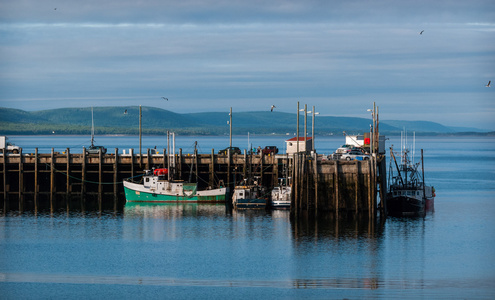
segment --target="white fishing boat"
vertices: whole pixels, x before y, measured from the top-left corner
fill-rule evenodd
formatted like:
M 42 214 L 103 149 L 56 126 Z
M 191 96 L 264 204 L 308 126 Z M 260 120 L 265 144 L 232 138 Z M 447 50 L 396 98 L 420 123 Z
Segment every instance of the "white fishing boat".
M 292 197 L 291 196 L 292 191 L 290 182 L 291 178 L 289 177 L 287 178 L 279 178 L 279 186 L 274 187 L 271 193 L 271 206 L 274 208 L 290 208 L 291 202 Z

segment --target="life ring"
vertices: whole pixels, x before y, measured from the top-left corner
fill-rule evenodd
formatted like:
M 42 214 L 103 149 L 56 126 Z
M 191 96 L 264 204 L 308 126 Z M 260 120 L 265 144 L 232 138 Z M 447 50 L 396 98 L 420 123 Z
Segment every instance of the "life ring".
M 155 169 L 153 170 L 153 174 L 156 176 L 160 176 L 167 175 L 168 173 L 168 169 L 166 168 L 158 168 L 160 169 Z

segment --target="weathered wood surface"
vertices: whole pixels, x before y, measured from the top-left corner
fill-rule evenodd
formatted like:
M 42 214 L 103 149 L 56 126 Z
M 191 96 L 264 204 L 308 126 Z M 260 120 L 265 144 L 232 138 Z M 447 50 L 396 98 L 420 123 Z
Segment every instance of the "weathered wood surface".
M 314 211 L 314 213 L 329 211 L 337 213 L 342 212 L 354 212 L 356 213 L 367 212 L 371 214 L 376 214 L 377 200 L 376 190 L 377 179 L 374 173 L 373 160 L 361 161 L 348 161 L 330 160 L 316 161 L 311 157 L 305 157 L 301 155 L 299 164 L 297 161 L 299 158 L 295 157 L 294 172 L 295 176 L 294 185 L 294 196 L 292 208 L 296 215 L 303 211 Z
M 373 161 L 344 161 L 322 160 L 321 156 L 302 155 L 299 157 L 287 155 L 254 155 L 244 154 L 228 156 L 215 154 L 213 150 L 210 154 L 184 154 L 180 151 L 175 155 L 177 179 L 197 181 L 201 189 L 221 183 L 232 188 L 244 178 L 257 176 L 262 183 L 269 189 L 278 184 L 278 178 L 289 176 L 293 178 L 293 198 L 292 209 L 296 214 L 308 211 L 316 214 L 320 212 L 360 212 L 376 213 L 377 176 L 373 166 Z M 164 151 L 160 154 L 151 155 L 149 150 L 141 155 L 133 153 L 119 154 L 117 148 L 113 153 L 99 154 L 71 153 L 68 148 L 64 153 L 52 152 L 47 154 L 27 153 L 0 155 L 1 172 L 0 191 L 5 208 L 7 202 L 14 203 L 22 210 L 26 201 L 38 206 L 40 202 L 49 203 L 50 207 L 57 206 L 60 202 L 77 199 L 83 206 L 86 201 L 94 201 L 100 207 L 108 202 L 114 206 L 125 201 L 123 191 L 122 180 L 131 177 L 139 177 L 145 170 L 155 167 L 169 167 L 168 158 Z M 383 169 L 379 175 L 385 174 Z

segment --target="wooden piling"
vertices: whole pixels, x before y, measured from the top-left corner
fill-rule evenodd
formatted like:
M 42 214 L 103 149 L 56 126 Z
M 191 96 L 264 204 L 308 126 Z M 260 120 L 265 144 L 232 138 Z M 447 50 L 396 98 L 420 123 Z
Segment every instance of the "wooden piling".
M 69 148 L 66 148 L 66 192 L 65 197 L 67 209 L 68 211 L 70 208 L 70 194 L 71 190 L 70 177 L 70 165 L 71 161 L 70 150 Z
M 24 209 L 24 183 L 23 164 L 23 158 L 22 149 L 23 148 L 19 149 L 19 175 L 18 173 L 19 179 L 19 185 L 18 189 L 19 195 L 19 211 L 21 211 L 21 213 Z
M 114 180 L 113 188 L 114 204 L 114 208 L 118 207 L 117 206 L 118 196 L 118 174 L 119 170 L 118 165 L 119 157 L 118 152 L 118 148 L 115 148 L 114 154 L 113 173 L 113 182 Z
M 354 175 L 355 189 L 355 213 L 357 214 L 359 211 L 359 190 L 359 177 L 360 165 L 362 164 L 356 164 L 356 171 Z
M 129 149 L 130 153 L 130 163 L 131 169 L 130 174 L 131 172 L 130 176 L 132 179 L 135 175 L 133 174 L 135 174 L 134 167 L 134 152 L 133 150 L 135 149 Z
M 183 173 L 182 172 L 183 167 L 182 164 L 183 163 L 182 160 L 183 155 L 182 154 L 182 148 L 179 148 L 179 154 L 178 158 L 176 154 L 173 154 L 176 156 L 176 160 L 174 161 L 178 161 L 178 174 L 179 178 L 182 178 Z
M 87 158 L 86 154 L 86 150 L 83 146 L 82 160 L 81 173 L 81 209 L 84 210 L 85 205 L 84 207 L 86 192 L 86 164 Z
M 260 157 L 260 182 L 263 183 L 264 181 L 264 175 L 263 177 L 264 171 L 264 156 L 265 156 L 261 150 Z
M 148 159 L 146 161 L 146 169 L 149 170 L 151 169 L 150 164 L 150 158 L 149 160 L 150 154 L 150 150 L 148 147 L 147 152 L 147 157 Z
M 319 207 L 318 206 L 318 157 L 316 153 L 315 152 L 313 163 L 313 167 L 314 171 L 313 176 L 314 176 L 313 181 L 314 179 L 314 193 L 315 211 L 315 216 L 319 215 L 318 214 Z M 314 112 L 314 108 L 313 106 L 313 110 Z
M 227 185 L 232 192 L 235 186 L 235 182 L 231 187 L 231 171 L 232 157 L 231 148 L 229 147 L 227 151 L 228 158 L 228 162 L 227 179 Z
M 380 210 L 381 215 L 386 217 L 388 215 L 387 206 L 387 200 L 386 196 L 388 191 L 387 190 L 386 175 L 387 177 L 386 170 L 386 161 L 384 157 L 380 162 L 380 169 L 379 167 L 380 174 L 379 178 L 380 192 L 380 197 L 381 201 Z
M 38 209 L 38 195 L 39 189 L 38 178 L 38 174 L 39 170 L 38 163 L 39 159 L 38 154 L 38 148 L 35 148 L 35 152 L 34 169 L 34 185 L 33 189 L 34 193 L 34 203 L 36 213 Z
M 248 158 L 246 150 L 244 148 L 244 155 L 243 172 L 243 178 L 248 178 L 248 173 L 247 168 Z
M 194 150 L 194 158 L 195 164 L 194 162 L 195 172 L 196 180 L 195 182 L 197 183 L 199 179 L 198 170 L 198 164 L 199 166 L 198 157 L 198 153 L 196 147 Z
M 54 168 L 55 170 L 54 159 L 54 148 L 51 148 L 50 173 L 50 206 L 52 213 L 53 211 L 54 205 L 53 205 L 55 189 L 55 175 Z
M 103 195 L 102 194 L 103 190 L 102 181 L 102 168 L 103 156 L 102 151 L 103 150 L 99 149 L 98 156 L 99 157 L 98 164 L 98 204 L 101 211 L 102 203 L 102 199 Z
M 213 187 L 215 182 L 215 160 L 214 149 L 211 149 L 210 163 L 209 166 L 209 186 Z
M 167 168 L 169 167 L 167 161 L 167 153 L 165 148 L 164 148 L 162 153 L 163 160 L 162 164 L 163 168 Z
M 369 166 L 370 172 L 367 176 L 368 180 L 368 194 L 367 201 L 368 207 L 370 207 L 372 202 L 372 185 L 371 187 L 372 177 L 371 172 L 372 168 L 372 164 L 371 160 L 368 160 L 368 164 Z M 371 217 L 371 214 L 369 210 L 368 212 L 369 217 Z
M 334 192 L 335 190 L 334 199 L 334 209 L 337 216 L 338 216 L 339 208 L 339 173 L 338 166 L 339 164 L 337 160 L 336 159 L 334 166 L 335 166 L 334 179 Z
M 4 161 L 2 170 L 3 178 L 3 190 L 4 208 L 4 212 L 6 211 L 8 199 L 8 193 L 7 178 L 9 177 L 7 173 L 7 167 L 8 159 L 8 155 L 4 154 L 6 153 L 6 149 L 2 149 Z

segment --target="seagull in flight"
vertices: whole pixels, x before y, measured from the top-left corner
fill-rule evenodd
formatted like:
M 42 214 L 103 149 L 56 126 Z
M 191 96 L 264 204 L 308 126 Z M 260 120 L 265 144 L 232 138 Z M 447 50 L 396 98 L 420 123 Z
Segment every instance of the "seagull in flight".
M 272 105 L 271 108 L 271 112 L 273 112 L 273 109 L 277 107 L 274 105 Z
M 423 29 L 419 34 L 420 34 L 421 36 L 424 31 Z
M 163 99 L 167 101 L 168 101 L 168 98 L 164 97 L 160 97 Z

